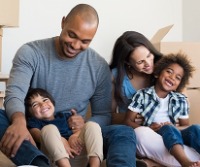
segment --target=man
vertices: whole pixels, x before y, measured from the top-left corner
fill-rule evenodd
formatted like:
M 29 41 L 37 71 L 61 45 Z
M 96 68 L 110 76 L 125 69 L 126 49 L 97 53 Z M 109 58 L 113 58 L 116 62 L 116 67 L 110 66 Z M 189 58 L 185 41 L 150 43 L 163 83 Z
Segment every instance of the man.
M 102 58 L 92 49 L 89 46 L 97 30 L 99 22 L 98 14 L 94 8 L 86 4 L 79 4 L 73 8 L 67 16 L 63 17 L 61 25 L 62 29 L 60 36 L 28 43 L 24 45 L 18 50 L 14 59 L 9 81 L 6 91 L 5 104 L 4 102 L 5 110 L 0 112 L 0 135 L 1 137 L 0 148 L 7 156 L 11 157 L 11 160 L 18 165 L 31 164 L 45 167 L 49 165 L 46 157 L 34 146 L 35 144 L 29 132 L 26 127 L 24 101 L 26 95 L 29 88 L 35 88 L 37 87 L 45 89 L 52 94 L 55 99 L 56 107 L 56 112 L 69 111 L 76 107 L 77 113 L 73 111 L 69 124 L 73 131 L 83 127 L 84 123 L 83 117 L 85 117 L 89 103 L 91 104 L 92 114 L 91 120 L 99 123 L 102 129 L 102 133 L 104 142 L 104 155 L 107 160 L 107 167 L 135 167 L 136 138 L 132 128 L 122 125 L 109 125 L 111 121 L 111 91 L 112 91 L 110 70 L 106 61 Z

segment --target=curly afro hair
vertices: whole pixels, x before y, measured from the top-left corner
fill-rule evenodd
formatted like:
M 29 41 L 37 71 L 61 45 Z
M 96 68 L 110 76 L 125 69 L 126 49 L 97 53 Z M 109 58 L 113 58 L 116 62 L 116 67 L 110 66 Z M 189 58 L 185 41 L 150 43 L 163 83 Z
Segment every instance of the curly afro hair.
M 181 92 L 185 86 L 189 83 L 189 78 L 192 77 L 192 74 L 195 70 L 194 66 L 191 65 L 191 61 L 188 59 L 187 55 L 181 52 L 177 53 L 178 54 L 171 53 L 162 57 L 155 65 L 154 70 L 154 74 L 155 76 L 159 76 L 161 72 L 165 69 L 170 65 L 172 64 L 176 64 L 180 65 L 183 69 L 184 70 L 184 74 L 181 80 L 180 84 L 177 89 L 177 92 Z

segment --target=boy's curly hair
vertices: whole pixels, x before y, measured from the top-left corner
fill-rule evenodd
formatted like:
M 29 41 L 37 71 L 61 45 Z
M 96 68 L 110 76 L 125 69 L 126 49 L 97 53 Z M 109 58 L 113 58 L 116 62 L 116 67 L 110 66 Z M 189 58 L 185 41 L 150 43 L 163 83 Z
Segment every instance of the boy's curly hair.
M 177 89 L 177 92 L 181 92 L 185 86 L 189 83 L 189 78 L 192 77 L 192 73 L 195 69 L 194 66 L 191 65 L 191 61 L 188 59 L 187 55 L 181 52 L 180 52 L 176 54 L 172 53 L 164 56 L 155 64 L 154 70 L 154 74 L 155 76 L 159 76 L 161 72 L 165 69 L 170 65 L 172 64 L 176 64 L 180 65 L 183 69 L 184 70 L 184 74 L 179 85 Z

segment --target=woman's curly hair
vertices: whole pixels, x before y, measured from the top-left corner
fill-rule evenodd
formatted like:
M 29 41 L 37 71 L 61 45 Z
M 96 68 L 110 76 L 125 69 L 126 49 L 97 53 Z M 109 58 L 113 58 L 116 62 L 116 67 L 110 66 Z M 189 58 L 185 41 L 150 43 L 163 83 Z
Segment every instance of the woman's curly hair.
M 195 69 L 194 66 L 190 65 L 192 64 L 190 60 L 188 59 L 187 55 L 181 52 L 177 53 L 178 54 L 171 53 L 162 57 L 155 65 L 154 70 L 154 74 L 155 76 L 159 76 L 161 72 L 165 69 L 170 65 L 172 64 L 176 64 L 180 65 L 183 69 L 184 70 L 184 74 L 181 80 L 180 84 L 177 89 L 177 92 L 181 92 L 185 86 L 189 83 L 189 78 L 192 77 L 192 74 Z

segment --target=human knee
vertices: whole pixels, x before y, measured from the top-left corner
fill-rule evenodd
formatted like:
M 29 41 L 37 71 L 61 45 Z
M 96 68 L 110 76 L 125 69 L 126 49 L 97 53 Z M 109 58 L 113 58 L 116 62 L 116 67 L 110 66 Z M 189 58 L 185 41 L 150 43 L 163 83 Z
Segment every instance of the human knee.
M 190 131 L 196 133 L 194 134 L 198 134 L 200 137 L 200 125 L 196 124 L 194 124 L 189 127 Z
M 94 131 L 93 130 L 97 131 L 101 131 L 101 128 L 98 123 L 92 121 L 88 121 L 85 125 L 85 129 L 88 130 Z
M 125 125 L 116 125 L 113 129 L 113 134 L 114 132 L 115 136 L 126 136 L 131 138 L 135 140 L 136 140 L 135 130 L 134 132 L 133 128 L 130 127 Z
M 200 129 L 200 125 L 198 124 L 194 124 L 189 127 L 193 130 L 195 130 L 199 131 Z
M 141 126 L 135 129 L 134 130 L 136 135 L 137 141 L 137 145 L 141 145 L 143 147 L 154 147 L 154 145 L 150 142 L 153 141 L 162 141 L 162 139 L 160 135 L 159 135 L 154 131 L 150 128 L 149 127 Z M 151 138 L 151 140 L 148 139 Z
M 58 128 L 54 125 L 52 124 L 51 124 L 44 126 L 41 130 L 41 137 L 43 137 L 49 134 L 53 133 L 58 132 Z
M 165 125 L 161 127 L 161 131 L 165 133 L 174 133 L 178 135 L 180 135 L 180 131 L 177 129 L 179 128 L 177 128 L 173 125 Z

